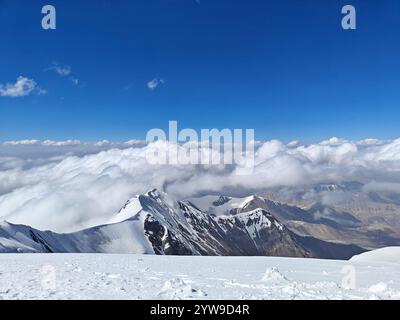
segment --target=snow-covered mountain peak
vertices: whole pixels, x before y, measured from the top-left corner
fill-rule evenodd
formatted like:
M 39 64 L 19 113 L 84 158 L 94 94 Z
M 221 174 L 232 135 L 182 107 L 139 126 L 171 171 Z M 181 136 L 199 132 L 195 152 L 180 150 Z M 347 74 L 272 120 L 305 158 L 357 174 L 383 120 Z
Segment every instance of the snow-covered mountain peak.
M 339 250 L 345 250 L 346 255 L 362 252 L 361 248 L 348 248 L 335 244 L 328 244 L 313 238 L 303 239 L 288 229 L 264 204 L 265 199 L 255 196 L 240 198 L 235 198 L 216 196 L 209 196 L 187 200 L 176 200 L 156 188 L 146 193 L 135 196 L 128 200 L 118 213 L 105 224 L 70 234 L 59 234 L 48 231 L 40 231 L 27 226 L 11 225 L 5 222 L 0 225 L 0 252 L 40 252 L 139 253 L 174 255 L 265 255 L 299 257 L 337 257 L 331 254 L 332 246 L 339 246 Z
M 160 207 L 164 210 L 168 210 L 171 208 L 176 207 L 176 203 L 165 193 L 160 191 L 157 189 L 153 189 L 143 194 L 136 195 L 127 201 L 124 206 L 120 209 L 118 213 L 111 218 L 107 223 L 108 224 L 121 222 L 132 219 L 134 220 L 140 219 L 140 214 L 144 211 L 148 211 L 153 212 L 155 207 Z
M 264 199 L 255 195 L 239 198 L 230 197 L 221 195 L 222 196 L 215 196 L 210 195 L 196 198 L 190 198 L 187 200 L 200 210 L 214 216 L 222 216 L 234 214 L 244 211 L 250 211 L 258 208 L 262 208 L 263 206 L 257 207 L 254 205 L 256 201 L 263 202 Z

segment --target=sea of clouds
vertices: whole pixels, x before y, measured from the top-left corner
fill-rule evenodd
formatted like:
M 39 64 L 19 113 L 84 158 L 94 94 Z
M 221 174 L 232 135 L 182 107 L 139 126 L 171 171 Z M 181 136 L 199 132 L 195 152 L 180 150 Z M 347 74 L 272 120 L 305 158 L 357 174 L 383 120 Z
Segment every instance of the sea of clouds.
M 387 141 L 370 139 L 359 141 L 350 141 L 334 138 L 319 143 L 306 145 L 296 142 L 285 144 L 276 140 L 256 143 L 255 164 L 253 172 L 248 175 L 237 175 L 235 165 L 218 166 L 188 165 L 152 165 L 146 159 L 146 152 L 155 145 L 139 141 L 130 141 L 123 143 L 113 143 L 106 141 L 91 143 L 83 143 L 79 141 L 45 141 L 29 140 L 0 143 L 0 220 L 29 225 L 41 229 L 48 229 L 60 232 L 69 232 L 103 223 L 119 210 L 129 198 L 154 188 L 158 188 L 177 198 L 208 194 L 220 194 L 244 196 L 269 188 L 306 186 L 321 183 L 339 183 L 349 181 L 363 182 L 366 190 L 400 193 L 400 139 Z M 155 142 L 165 144 L 169 148 L 168 142 Z

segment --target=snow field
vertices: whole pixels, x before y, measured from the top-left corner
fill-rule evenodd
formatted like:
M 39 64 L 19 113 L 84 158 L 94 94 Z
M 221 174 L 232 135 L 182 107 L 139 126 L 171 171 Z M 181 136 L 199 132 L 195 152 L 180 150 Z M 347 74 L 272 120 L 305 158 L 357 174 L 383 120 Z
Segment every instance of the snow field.
M 140 255 L 66 254 L 1 254 L 0 259 L 0 299 L 143 299 L 400 299 L 400 265 L 392 263 L 339 261 L 267 257 L 191 257 Z

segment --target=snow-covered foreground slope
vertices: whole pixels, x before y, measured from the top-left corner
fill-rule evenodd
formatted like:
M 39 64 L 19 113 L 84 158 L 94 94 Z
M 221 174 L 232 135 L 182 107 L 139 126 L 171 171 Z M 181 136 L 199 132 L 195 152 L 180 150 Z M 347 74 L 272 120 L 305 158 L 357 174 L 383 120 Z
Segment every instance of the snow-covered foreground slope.
M 351 258 L 352 263 L 353 262 L 378 263 L 395 263 L 400 265 L 400 247 L 386 247 L 357 255 Z
M 0 259 L 0 299 L 400 299 L 400 264 L 339 261 L 296 258 L 256 257 L 226 257 L 130 255 L 78 254 L 1 254 Z M 355 288 L 347 288 L 349 275 L 354 276 Z

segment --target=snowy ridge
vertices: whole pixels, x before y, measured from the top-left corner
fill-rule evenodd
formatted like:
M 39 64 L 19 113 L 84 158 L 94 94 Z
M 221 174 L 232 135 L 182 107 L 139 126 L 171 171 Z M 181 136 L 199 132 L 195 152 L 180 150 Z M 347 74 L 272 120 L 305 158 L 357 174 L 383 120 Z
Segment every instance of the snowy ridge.
M 59 234 L 48 231 L 40 231 L 26 226 L 3 223 L 0 227 L 0 252 L 5 253 L 132 253 L 153 254 L 154 252 L 150 243 L 144 235 L 143 228 L 143 224 L 140 220 L 136 221 L 127 220 L 121 223 L 101 226 L 69 234 Z
M 139 200 L 139 196 L 136 196 L 131 199 L 127 201 L 125 205 L 120 209 L 119 213 L 111 218 L 108 222 L 109 223 L 116 223 L 121 222 L 125 220 L 134 218 L 135 216 L 139 214 L 142 209 L 143 209 Z
M 231 211 L 240 208 L 245 208 L 248 203 L 254 200 L 255 196 L 251 196 L 242 198 L 236 198 L 224 196 L 205 196 L 197 198 L 191 198 L 187 200 L 201 210 L 217 216 L 225 215 L 229 215 Z

